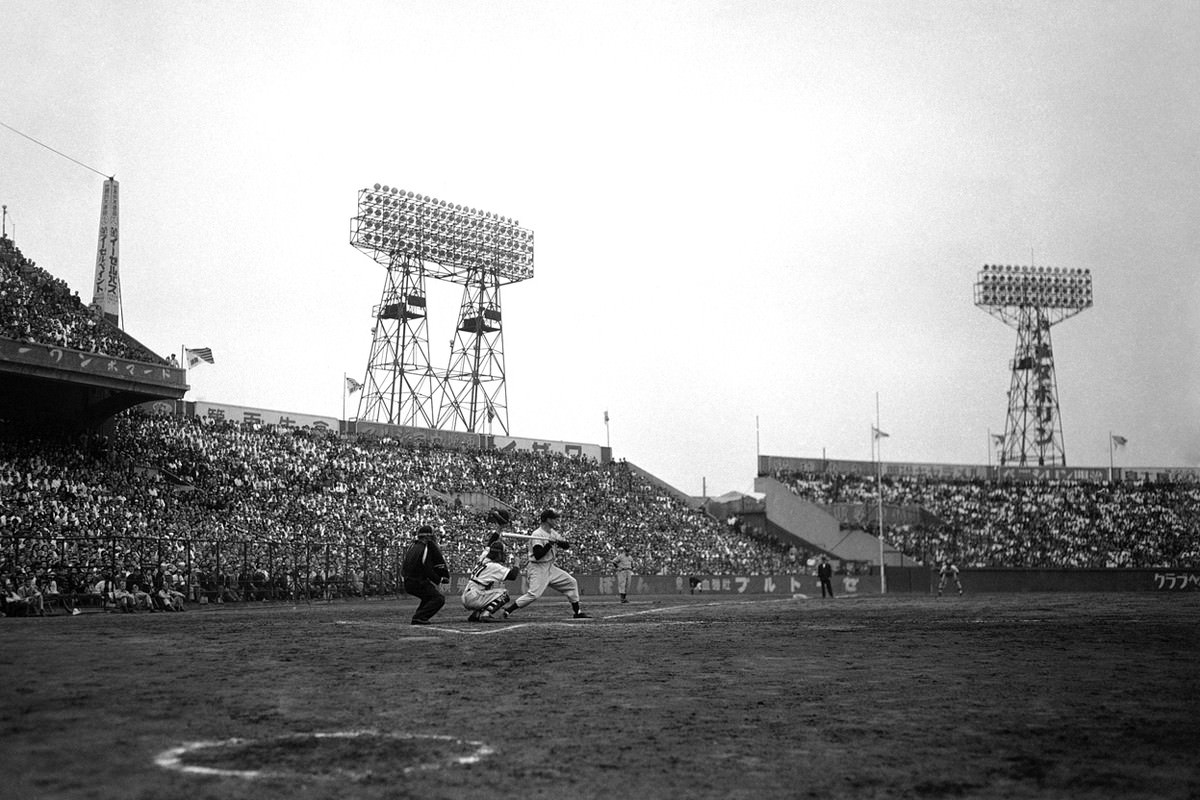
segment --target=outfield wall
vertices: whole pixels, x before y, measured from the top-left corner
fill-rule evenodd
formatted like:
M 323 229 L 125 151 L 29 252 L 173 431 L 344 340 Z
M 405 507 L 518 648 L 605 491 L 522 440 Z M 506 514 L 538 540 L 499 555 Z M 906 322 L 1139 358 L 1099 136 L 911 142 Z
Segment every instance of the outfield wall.
M 1200 591 L 1200 570 L 1144 569 L 992 569 L 962 569 L 960 579 L 967 594 L 1003 593 L 1091 592 L 1104 593 L 1129 592 L 1165 592 Z M 633 576 L 629 595 L 760 595 L 821 597 L 818 578 L 808 575 L 738 576 Z M 886 575 L 888 593 L 897 595 L 930 594 L 936 590 L 937 573 L 926 568 L 889 568 Z M 836 596 L 845 597 L 880 595 L 880 585 L 878 573 L 854 575 L 834 575 L 832 582 Z M 582 596 L 616 596 L 616 585 L 614 576 L 576 575 Z M 460 594 L 469 576 L 457 575 L 443 590 L 448 594 Z M 509 593 L 514 597 L 525 591 L 524 580 L 508 583 Z M 549 590 L 543 599 L 552 599 L 557 594 Z M 951 582 L 947 591 L 952 594 L 956 590 Z

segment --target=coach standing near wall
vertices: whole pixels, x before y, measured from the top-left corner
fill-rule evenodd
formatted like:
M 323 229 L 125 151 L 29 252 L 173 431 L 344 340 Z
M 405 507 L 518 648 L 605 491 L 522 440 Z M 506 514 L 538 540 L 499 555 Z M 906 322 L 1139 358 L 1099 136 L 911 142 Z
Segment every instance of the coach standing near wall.
M 617 556 L 610 562 L 615 571 L 617 589 L 621 603 L 628 603 L 627 595 L 632 575 L 632 569 L 633 563 L 627 546 L 621 546 Z
M 403 558 L 401 569 L 404 589 L 406 593 L 418 598 L 420 602 L 411 620 L 412 625 L 428 625 L 432 618 L 445 604 L 445 598 L 439 588 L 440 584 L 449 582 L 450 578 L 446 562 L 437 544 L 432 527 L 423 524 L 417 531 L 417 538 L 407 549 Z

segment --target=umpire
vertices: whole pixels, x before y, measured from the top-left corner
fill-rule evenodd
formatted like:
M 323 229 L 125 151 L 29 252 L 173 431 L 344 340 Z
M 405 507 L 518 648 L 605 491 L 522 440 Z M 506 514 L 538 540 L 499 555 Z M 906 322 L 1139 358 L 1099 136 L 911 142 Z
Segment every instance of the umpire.
M 445 599 L 438 586 L 442 583 L 449 583 L 450 577 L 446 562 L 437 544 L 432 527 L 423 524 L 416 532 L 416 540 L 410 544 L 404 555 L 401 570 L 405 593 L 418 598 L 420 602 L 411 620 L 412 625 L 427 625 L 445 603 Z

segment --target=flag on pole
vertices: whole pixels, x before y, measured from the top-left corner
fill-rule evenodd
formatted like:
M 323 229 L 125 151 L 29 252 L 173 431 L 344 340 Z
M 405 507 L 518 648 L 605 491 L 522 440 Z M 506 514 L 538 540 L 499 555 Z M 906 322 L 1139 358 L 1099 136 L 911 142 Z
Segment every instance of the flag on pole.
M 211 348 L 204 348 L 185 348 L 186 359 L 189 368 L 195 367 L 202 361 L 206 362 L 210 364 L 215 364 Z
M 606 409 L 604 412 L 604 424 L 608 424 L 610 420 L 608 411 Z
M 1005 438 L 1005 434 L 992 434 L 993 441 L 997 444 L 1003 444 Z
M 358 382 L 354 379 L 346 376 L 345 380 L 347 393 L 353 394 L 357 392 L 362 388 L 362 384 Z
M 889 437 L 888 433 L 884 432 L 877 427 L 872 425 L 872 432 L 874 440 L 878 440 L 885 437 Z
M 1127 438 L 1119 435 L 1112 435 L 1111 437 L 1114 445 L 1119 448 L 1125 446 L 1127 443 Z

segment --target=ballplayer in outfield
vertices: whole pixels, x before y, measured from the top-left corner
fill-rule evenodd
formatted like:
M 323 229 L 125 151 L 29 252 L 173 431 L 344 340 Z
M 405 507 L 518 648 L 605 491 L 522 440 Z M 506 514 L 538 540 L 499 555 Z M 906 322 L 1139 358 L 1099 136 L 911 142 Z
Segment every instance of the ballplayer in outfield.
M 959 596 L 963 595 L 963 588 L 959 578 L 959 569 L 953 561 L 947 560 L 942 563 L 939 572 L 939 582 L 937 588 L 937 596 L 940 597 L 948 580 L 952 579 L 957 589 Z
M 610 562 L 615 571 L 618 592 L 621 603 L 628 603 L 627 594 L 631 579 L 633 562 L 627 546 L 621 546 L 617 555 Z
M 559 516 L 555 511 L 547 509 L 541 514 L 539 527 L 532 531 L 528 540 L 529 550 L 529 562 L 527 568 L 528 591 L 506 605 L 501 613 L 504 618 L 518 609 L 528 606 L 540 598 L 548 587 L 566 595 L 571 604 L 575 619 L 591 619 L 590 615 L 582 611 L 579 602 L 580 598 L 577 581 L 568 573 L 554 564 L 556 549 L 568 549 L 570 544 L 560 538 L 556 527 Z
M 505 561 L 505 550 L 502 542 L 498 541 L 491 545 L 485 559 L 475 567 L 462 593 L 462 605 L 472 612 L 468 618 L 470 622 L 487 621 L 503 621 L 497 612 L 512 601 L 504 585 L 504 581 L 515 580 L 519 575 L 519 570 L 514 567 L 510 568 Z

